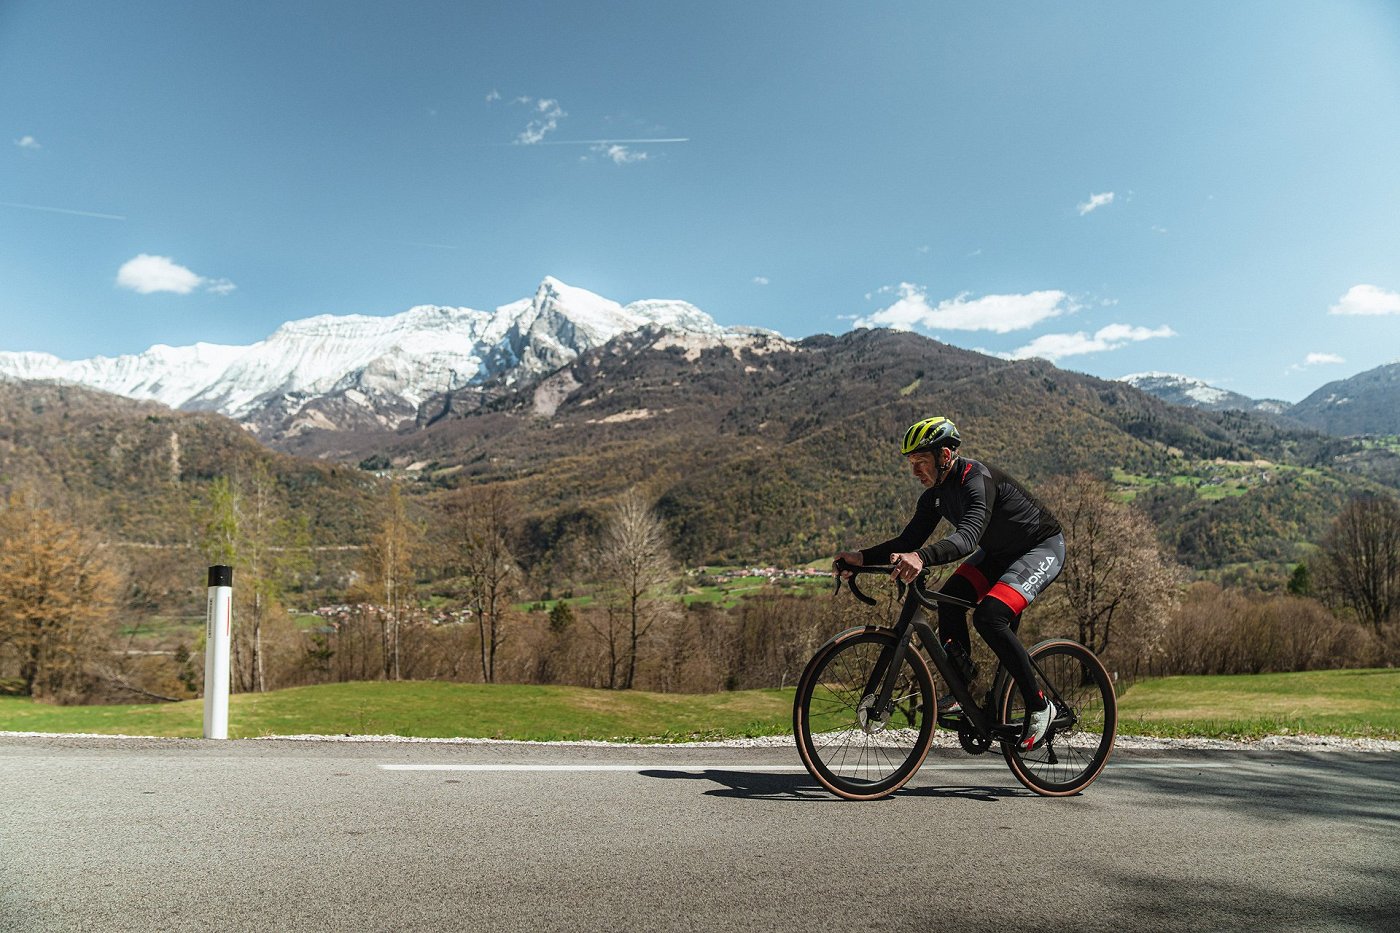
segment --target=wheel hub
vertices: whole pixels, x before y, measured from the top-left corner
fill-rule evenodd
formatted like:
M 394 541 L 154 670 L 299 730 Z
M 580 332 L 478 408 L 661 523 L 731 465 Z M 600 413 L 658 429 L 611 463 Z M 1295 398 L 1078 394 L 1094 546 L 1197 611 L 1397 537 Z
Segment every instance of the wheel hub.
M 890 717 L 890 711 L 878 715 L 873 712 L 873 707 L 877 698 L 873 695 L 867 695 L 860 702 L 857 709 L 858 719 L 862 730 L 867 734 L 875 734 L 884 730 Z

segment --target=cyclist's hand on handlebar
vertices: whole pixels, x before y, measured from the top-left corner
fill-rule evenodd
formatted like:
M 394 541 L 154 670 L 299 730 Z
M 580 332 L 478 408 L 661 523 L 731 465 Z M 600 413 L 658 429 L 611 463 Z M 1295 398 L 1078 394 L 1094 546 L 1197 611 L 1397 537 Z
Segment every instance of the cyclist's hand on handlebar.
M 833 573 L 837 574 L 844 579 L 848 579 L 853 575 L 848 571 L 841 570 L 840 565 L 843 562 L 850 565 L 859 566 L 863 565 L 863 557 L 861 553 L 857 551 L 846 551 L 837 553 L 833 562 Z
M 891 555 L 890 562 L 895 566 L 890 576 L 896 580 L 906 583 L 911 583 L 924 570 L 924 563 L 921 557 L 915 552 L 908 553 L 896 553 Z

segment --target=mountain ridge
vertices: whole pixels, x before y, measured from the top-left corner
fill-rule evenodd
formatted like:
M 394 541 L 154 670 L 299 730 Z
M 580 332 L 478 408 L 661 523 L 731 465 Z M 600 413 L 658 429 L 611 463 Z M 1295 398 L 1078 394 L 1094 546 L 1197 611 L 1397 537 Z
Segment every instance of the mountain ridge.
M 1290 409 L 1290 415 L 1301 422 L 1328 433 L 1348 435 L 1400 435 L 1400 360 L 1362 372 L 1350 377 L 1325 384 Z
M 387 318 L 364 315 L 321 315 L 287 322 L 266 338 L 246 347 L 201 343 L 184 347 L 154 346 L 139 354 L 67 362 L 49 354 L 0 352 L 0 378 L 68 382 L 189 411 L 214 411 L 239 420 L 265 440 L 286 436 L 306 427 L 391 430 L 414 417 L 420 404 L 433 395 L 497 379 L 507 384 L 540 376 L 624 332 L 648 325 L 715 338 L 756 329 L 726 330 L 697 307 L 680 300 L 647 299 L 623 305 L 547 276 L 532 295 L 489 311 L 423 304 Z
M 546 379 L 582 354 L 619 336 L 649 329 L 687 336 L 695 353 L 705 346 L 736 345 L 749 338 L 786 341 L 779 333 L 751 327 L 721 327 L 707 313 L 680 299 L 643 299 L 624 305 L 546 275 L 532 295 L 487 311 L 440 305 L 417 305 L 391 316 L 324 314 L 286 322 L 265 339 L 245 347 L 201 342 L 177 348 L 158 343 L 139 354 L 71 361 L 36 352 L 0 352 L 0 379 L 54 380 L 162 403 L 178 410 L 219 412 L 236 420 L 262 441 L 284 450 L 318 446 L 305 436 L 338 432 L 366 434 L 413 430 L 490 403 L 518 385 Z M 1337 434 L 1400 434 L 1400 362 L 1328 384 L 1297 405 L 1270 399 L 1256 400 L 1188 376 L 1155 371 L 1131 374 L 1118 380 L 1174 405 L 1213 411 L 1252 411 Z

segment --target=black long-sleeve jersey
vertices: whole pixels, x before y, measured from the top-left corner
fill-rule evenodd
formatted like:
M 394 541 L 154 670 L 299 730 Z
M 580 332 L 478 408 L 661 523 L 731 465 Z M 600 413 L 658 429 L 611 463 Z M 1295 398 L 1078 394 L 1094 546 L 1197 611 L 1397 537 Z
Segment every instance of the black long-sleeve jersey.
M 887 563 L 891 553 L 917 552 L 926 565 L 948 563 L 969 555 L 980 546 L 993 558 L 1019 556 L 1063 530 L 1054 515 L 1017 481 L 995 467 L 958 456 L 941 484 L 926 489 L 918 500 L 914 515 L 899 536 L 860 551 L 865 564 Z M 937 542 L 924 546 L 942 517 L 954 525 L 951 533 Z

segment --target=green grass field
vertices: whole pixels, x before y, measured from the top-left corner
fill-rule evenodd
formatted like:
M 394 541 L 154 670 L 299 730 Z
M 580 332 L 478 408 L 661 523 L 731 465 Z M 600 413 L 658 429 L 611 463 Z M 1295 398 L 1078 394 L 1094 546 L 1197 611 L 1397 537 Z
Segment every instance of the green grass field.
M 229 729 L 231 737 L 307 734 L 389 734 L 420 737 L 474 737 L 543 740 L 679 741 L 790 733 L 792 691 L 770 690 L 697 695 L 661 694 L 544 686 L 457 684 L 437 682 L 358 682 L 235 695 L 230 700 Z M 0 697 L 0 731 L 21 731 L 199 737 L 202 733 L 202 700 L 163 704 L 73 707 L 50 706 L 19 697 Z
M 1119 699 L 1119 733 L 1169 737 L 1192 736 L 1253 739 L 1269 735 L 1302 733 L 1394 739 L 1400 739 L 1400 669 L 1301 672 L 1297 673 L 1220 676 L 1182 676 L 1142 682 L 1125 691 Z
M 765 690 L 699 695 L 685 695 L 543 686 L 454 684 L 433 682 L 363 682 L 299 688 L 231 697 L 230 737 L 305 734 L 390 734 L 420 737 L 476 737 L 533 740 L 592 740 L 671 742 L 790 733 L 792 690 Z M 1219 677 L 1180 677 L 1142 682 L 1125 691 L 1119 701 L 1119 734 L 1170 737 L 1195 736 L 1252 739 L 1267 735 L 1307 733 L 1400 739 L 1400 670 L 1359 670 Z M 0 697 L 0 731 L 119 734 L 194 737 L 202 735 L 202 702 L 59 708 L 20 697 Z

